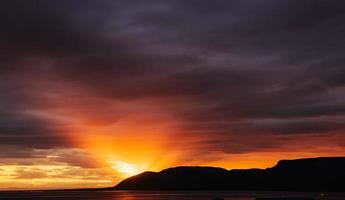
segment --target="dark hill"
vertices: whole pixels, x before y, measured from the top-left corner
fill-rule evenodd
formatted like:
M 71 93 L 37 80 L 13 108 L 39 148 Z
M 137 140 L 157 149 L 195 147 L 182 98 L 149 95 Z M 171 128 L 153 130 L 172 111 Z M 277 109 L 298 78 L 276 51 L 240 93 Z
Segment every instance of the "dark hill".
M 292 160 L 280 160 L 277 165 L 271 168 L 265 169 L 233 170 L 226 170 L 221 168 L 207 167 L 179 167 L 166 169 L 159 172 L 145 172 L 124 180 L 114 187 L 114 189 L 127 190 L 275 190 L 298 191 L 345 191 L 345 157 L 331 157 L 327 158 L 315 158 Z

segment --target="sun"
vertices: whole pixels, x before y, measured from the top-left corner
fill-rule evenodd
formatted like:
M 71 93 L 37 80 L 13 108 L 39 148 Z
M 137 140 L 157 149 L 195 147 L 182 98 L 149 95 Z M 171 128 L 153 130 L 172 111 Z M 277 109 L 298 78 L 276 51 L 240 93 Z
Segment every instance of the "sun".
M 139 173 L 143 171 L 136 165 L 124 162 L 125 161 L 111 161 L 112 165 L 112 168 L 117 171 L 122 175 L 125 177 L 128 177 L 139 174 Z

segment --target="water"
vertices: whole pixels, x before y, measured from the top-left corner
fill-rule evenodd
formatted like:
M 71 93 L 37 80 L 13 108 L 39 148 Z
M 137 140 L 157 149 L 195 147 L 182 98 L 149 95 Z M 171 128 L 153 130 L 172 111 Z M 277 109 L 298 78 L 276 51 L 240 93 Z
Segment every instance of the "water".
M 28 191 L 18 192 L 11 191 L 13 192 L 0 192 L 0 199 L 3 200 L 70 200 L 211 200 L 217 197 L 223 198 L 226 200 L 253 200 L 257 197 L 312 197 L 318 200 L 345 200 L 345 193 L 326 193 L 322 196 L 318 193 L 302 193 L 280 192 L 240 192 L 218 191 Z

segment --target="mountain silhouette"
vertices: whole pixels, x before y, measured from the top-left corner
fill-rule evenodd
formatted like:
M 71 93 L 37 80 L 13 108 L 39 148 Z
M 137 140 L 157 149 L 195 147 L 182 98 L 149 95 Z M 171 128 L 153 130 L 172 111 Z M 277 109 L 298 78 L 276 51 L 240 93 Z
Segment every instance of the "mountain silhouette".
M 282 191 L 345 191 L 345 157 L 328 157 L 324 158 L 311 158 L 292 160 L 280 160 L 274 167 L 265 169 L 231 170 L 227 170 L 222 168 L 208 167 L 180 167 L 170 168 L 157 172 L 144 172 L 138 175 L 126 179 L 116 185 L 113 189 L 124 190 L 259 190 Z

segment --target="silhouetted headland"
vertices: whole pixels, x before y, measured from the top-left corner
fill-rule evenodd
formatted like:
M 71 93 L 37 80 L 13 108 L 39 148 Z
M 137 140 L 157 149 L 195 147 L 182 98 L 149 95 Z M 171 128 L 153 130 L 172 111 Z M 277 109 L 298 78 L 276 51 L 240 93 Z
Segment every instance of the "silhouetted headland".
M 289 197 L 285 198 L 257 198 L 254 200 L 314 200 L 314 198 L 294 198 Z
M 345 191 L 345 185 L 343 181 L 345 180 L 345 157 L 328 157 L 326 158 L 313 158 L 293 160 L 281 160 L 274 167 L 265 169 L 231 170 L 227 170 L 222 168 L 208 167 L 179 167 L 166 169 L 159 172 L 144 172 L 138 175 L 125 179 L 113 188 L 121 190 L 259 190 L 282 191 Z

